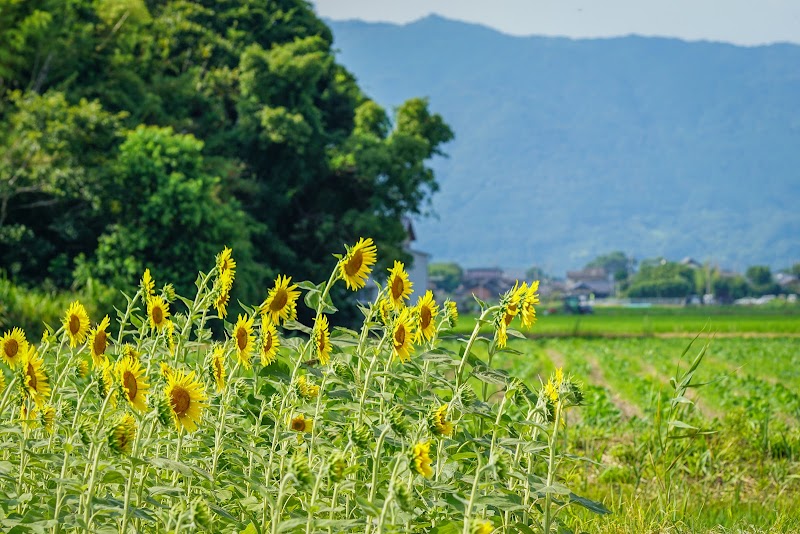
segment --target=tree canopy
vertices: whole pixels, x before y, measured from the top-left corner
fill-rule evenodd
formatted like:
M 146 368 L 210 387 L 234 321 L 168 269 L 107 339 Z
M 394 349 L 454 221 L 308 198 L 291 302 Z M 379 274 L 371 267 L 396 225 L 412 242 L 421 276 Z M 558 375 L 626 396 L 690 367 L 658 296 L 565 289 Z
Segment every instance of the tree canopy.
M 29 283 L 48 281 L 63 288 L 77 275 L 111 282 L 139 275 L 144 266 L 184 288 L 192 283 L 194 275 L 222 245 L 234 246 L 248 284 L 255 289 L 280 271 L 300 278 L 323 279 L 330 267 L 329 256 L 339 245 L 372 235 L 385 257 L 402 257 L 403 215 L 424 213 L 438 184 L 428 163 L 454 135 L 441 116 L 431 112 L 426 99 L 414 98 L 399 106 L 392 117 L 362 92 L 351 74 L 335 61 L 331 32 L 303 0 L 154 1 L 142 0 L 31 0 L 0 0 L 0 23 L 6 37 L 0 44 L 0 270 Z

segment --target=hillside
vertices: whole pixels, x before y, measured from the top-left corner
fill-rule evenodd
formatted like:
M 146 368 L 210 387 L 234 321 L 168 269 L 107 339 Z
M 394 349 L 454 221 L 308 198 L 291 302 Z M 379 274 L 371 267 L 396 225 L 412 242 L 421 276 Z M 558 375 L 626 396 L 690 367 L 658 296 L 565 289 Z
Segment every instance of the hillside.
M 456 139 L 444 148 L 450 156 L 435 163 L 441 188 L 432 205 L 438 216 L 417 222 L 418 248 L 432 253 L 433 261 L 456 260 L 465 265 L 527 266 L 535 263 L 556 274 L 581 265 L 599 253 L 619 248 L 641 258 L 663 255 L 675 259 L 688 255 L 738 269 L 757 262 L 783 268 L 800 257 L 800 46 L 739 47 L 727 44 L 637 37 L 579 40 L 538 37 L 511 37 L 483 27 L 432 16 L 403 26 L 352 21 L 330 21 L 339 60 L 355 74 L 365 91 L 389 109 L 411 95 L 425 96 L 456 132 Z

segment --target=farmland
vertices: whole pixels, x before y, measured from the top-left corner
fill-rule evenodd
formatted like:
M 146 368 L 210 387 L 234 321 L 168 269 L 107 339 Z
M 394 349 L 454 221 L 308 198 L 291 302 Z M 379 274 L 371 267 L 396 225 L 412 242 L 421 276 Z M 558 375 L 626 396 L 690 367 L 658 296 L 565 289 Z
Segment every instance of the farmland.
M 494 356 L 496 365 L 537 388 L 558 366 L 584 386 L 585 404 L 569 413 L 564 445 L 572 456 L 566 479 L 576 492 L 604 503 L 615 513 L 608 516 L 589 516 L 578 510 L 567 522 L 570 528 L 592 532 L 647 531 L 800 531 L 800 475 L 800 344 L 796 338 L 799 319 L 790 313 L 716 313 L 707 320 L 685 310 L 656 310 L 648 316 L 650 331 L 639 330 L 645 319 L 630 312 L 586 317 L 544 316 L 533 330 L 539 338 L 511 341 L 509 353 Z M 685 396 L 675 404 L 671 377 L 681 378 L 697 355 L 704 353 Z M 565 327 L 580 322 L 584 337 L 565 337 Z M 690 331 L 698 325 L 697 333 L 706 325 L 706 333 L 692 342 Z M 681 420 L 673 426 L 669 419 L 681 413 Z M 728 334 L 714 337 L 708 331 Z M 664 439 L 671 429 L 672 439 Z

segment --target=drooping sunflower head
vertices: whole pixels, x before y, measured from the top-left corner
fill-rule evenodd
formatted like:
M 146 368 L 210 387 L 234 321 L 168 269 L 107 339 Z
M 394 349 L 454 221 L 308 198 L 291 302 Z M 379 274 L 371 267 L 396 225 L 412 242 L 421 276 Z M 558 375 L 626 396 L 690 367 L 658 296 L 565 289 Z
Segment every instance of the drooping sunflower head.
M 129 414 L 124 414 L 115 425 L 108 437 L 109 448 L 118 454 L 130 454 L 135 438 L 137 426 L 134 418 Z
M 413 446 L 411 460 L 416 472 L 426 478 L 430 478 L 433 474 L 433 470 L 431 469 L 432 460 L 430 456 L 430 442 L 419 442 Z
M 183 428 L 190 432 L 195 431 L 202 417 L 203 410 L 207 408 L 207 397 L 203 389 L 202 383 L 196 379 L 194 370 L 187 375 L 180 371 L 175 371 L 167 375 L 167 386 L 165 390 L 165 397 L 171 408 L 177 430 Z
M 260 339 L 261 352 L 260 356 L 262 365 L 267 366 L 276 361 L 278 351 L 280 347 L 280 339 L 279 339 L 276 327 L 270 322 L 268 318 L 266 318 L 262 323 L 262 331 Z
M 253 327 L 254 317 L 249 318 L 245 315 L 240 314 L 234 327 L 233 332 L 233 338 L 235 342 L 237 357 L 245 369 L 249 369 L 252 367 L 251 358 L 253 347 L 255 341 L 253 333 Z
M 83 343 L 86 339 L 89 329 L 89 318 L 85 308 L 79 301 L 74 301 L 68 309 L 63 320 L 63 324 L 64 330 L 70 341 L 70 347 L 74 347 Z
M 409 280 L 408 273 L 405 271 L 403 263 L 395 260 L 394 265 L 389 271 L 389 276 L 387 282 L 388 292 L 388 296 L 393 307 L 398 308 L 405 306 L 405 300 L 409 299 L 412 292 L 412 284 Z
M 523 326 L 527 328 L 532 326 L 536 321 L 536 314 L 535 305 L 539 303 L 539 296 L 538 294 L 539 282 L 538 280 L 531 283 L 527 290 L 522 302 L 521 319 Z
M 447 436 L 451 436 L 454 430 L 453 423 L 446 418 L 449 405 L 445 403 L 430 414 L 429 421 L 431 429 L 436 434 Z
M 297 313 L 296 305 L 301 292 L 297 288 L 297 284 L 291 284 L 291 277 L 280 275 L 276 278 L 274 287 L 269 290 L 267 298 L 261 308 L 262 314 L 266 315 L 272 323 L 279 325 L 287 321 L 296 319 Z
M 421 342 L 422 340 L 429 341 L 436 335 L 436 327 L 435 320 L 438 314 L 438 307 L 434 299 L 431 291 L 427 290 L 424 296 L 420 297 L 415 308 L 418 319 L 417 342 Z
M 528 288 L 526 281 L 521 284 L 517 281 L 512 289 L 508 291 L 501 297 L 500 304 L 500 316 L 505 325 L 509 326 L 513 319 L 519 314 L 523 300 L 527 293 Z
M 74 372 L 76 377 L 80 379 L 85 379 L 88 375 L 89 371 L 89 367 L 88 362 L 83 358 L 81 357 L 76 360 L 75 365 Z
M 108 315 L 106 315 L 95 329 L 91 330 L 89 334 L 89 344 L 91 348 L 91 353 L 93 364 L 96 368 L 100 364 L 108 346 L 108 332 L 105 330 L 108 328 L 110 321 Z
M 134 346 L 128 343 L 124 343 L 119 349 L 118 353 L 120 358 L 129 358 L 135 361 L 140 361 L 141 354 Z
M 313 428 L 313 420 L 307 419 L 301 414 L 292 418 L 290 422 L 290 428 L 296 432 L 305 433 L 311 432 Z
M 214 306 L 217 312 L 219 318 L 224 318 L 227 314 L 227 308 L 230 298 L 230 292 L 233 284 L 234 274 L 232 270 L 227 270 L 222 272 L 216 284 L 215 289 Z
M 115 385 L 114 377 L 115 375 L 114 370 L 115 366 L 109 361 L 107 357 L 103 357 L 102 364 L 94 369 L 97 381 L 98 393 L 100 399 L 104 400 L 108 397 L 110 397 L 109 402 L 112 406 L 116 406 L 118 392 L 118 388 Z
M 20 371 L 22 373 L 21 382 L 23 395 L 32 399 L 39 407 L 43 406 L 49 396 L 51 391 L 45 371 L 43 358 L 39 355 L 37 350 L 33 345 L 28 345 L 25 355 L 21 362 Z
M 408 361 L 413 350 L 413 342 L 415 338 L 414 323 L 414 316 L 408 308 L 403 308 L 396 318 L 392 327 L 392 340 L 393 356 L 398 358 L 403 362 Z
M 0 357 L 13 369 L 17 367 L 27 352 L 28 344 L 24 331 L 18 327 L 14 327 L 11 331 L 6 331 L 2 338 L 0 338 Z
M 338 266 L 340 277 L 345 281 L 347 288 L 354 291 L 363 288 L 374 264 L 377 260 L 377 249 L 371 238 L 360 238 L 358 242 L 352 247 L 346 247 L 348 253 L 339 261 Z
M 160 296 L 152 296 L 147 299 L 147 310 L 148 318 L 151 328 L 160 332 L 168 325 L 170 315 L 168 303 Z
M 216 258 L 216 264 L 220 277 L 224 272 L 230 271 L 232 275 L 235 274 L 235 270 L 237 265 L 235 260 L 232 257 L 232 251 L 229 247 L 225 246 L 222 252 L 219 253 Z
M 497 347 L 501 349 L 506 347 L 508 339 L 508 326 L 503 319 L 502 315 L 495 322 L 495 343 Z
M 313 337 L 313 344 L 314 354 L 322 365 L 327 365 L 330 360 L 330 356 L 332 348 L 330 342 L 329 324 L 327 318 L 324 314 L 320 314 L 315 320 L 314 328 L 312 333 Z
M 143 297 L 145 300 L 154 295 L 155 284 L 150 272 L 149 268 L 146 268 L 140 281 L 140 286 L 142 293 Z
M 384 326 L 388 326 L 391 322 L 393 317 L 393 307 L 391 301 L 388 297 L 380 299 L 377 304 L 378 309 L 379 313 L 379 317 L 381 322 Z
M 208 369 L 209 375 L 218 393 L 224 389 L 225 385 L 226 372 L 225 365 L 225 352 L 223 346 L 216 346 L 211 353 L 208 363 Z
M 139 361 L 128 358 L 122 358 L 116 362 L 116 373 L 118 381 L 124 392 L 126 399 L 133 408 L 141 412 L 147 411 L 147 396 L 150 385 L 147 382 L 143 370 Z

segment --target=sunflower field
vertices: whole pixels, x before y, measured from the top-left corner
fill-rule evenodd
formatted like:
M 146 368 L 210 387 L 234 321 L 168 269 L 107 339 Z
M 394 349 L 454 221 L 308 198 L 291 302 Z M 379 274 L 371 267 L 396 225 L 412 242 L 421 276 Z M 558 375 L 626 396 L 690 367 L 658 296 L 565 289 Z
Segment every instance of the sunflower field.
M 458 310 L 453 302 L 436 303 L 429 291 L 415 297 L 403 264 L 395 261 L 372 303 L 362 303 L 363 325 L 358 332 L 334 326 L 336 308 L 329 291 L 338 282 L 355 291 L 371 282 L 378 251 L 371 239 L 361 239 L 339 256 L 328 281 L 318 284 L 278 276 L 262 303 L 227 321 L 227 310 L 237 267 L 230 248 L 223 249 L 210 272 L 198 274 L 194 298 L 179 296 L 168 282 L 158 291 L 148 269 L 123 310 L 94 322 L 78 301 L 66 309 L 60 329 L 47 326 L 38 341 L 17 327 L 3 333 L 0 346 L 3 365 L 0 407 L 0 523 L 4 532 L 398 532 L 548 532 L 566 529 L 560 518 L 569 504 L 603 514 L 607 509 L 570 491 L 558 474 L 563 462 L 572 462 L 559 446 L 567 410 L 582 403 L 581 388 L 558 368 L 546 384 L 526 384 L 491 366 L 493 356 L 504 350 L 516 320 L 525 327 L 534 324 L 538 284 L 518 284 L 493 306 L 484 305 L 472 333 L 452 349 Z M 313 311 L 313 325 L 297 323 L 298 305 Z M 479 336 L 481 325 L 493 324 L 493 336 Z M 489 359 L 473 354 L 479 344 Z M 211 332 L 224 324 L 224 335 Z

